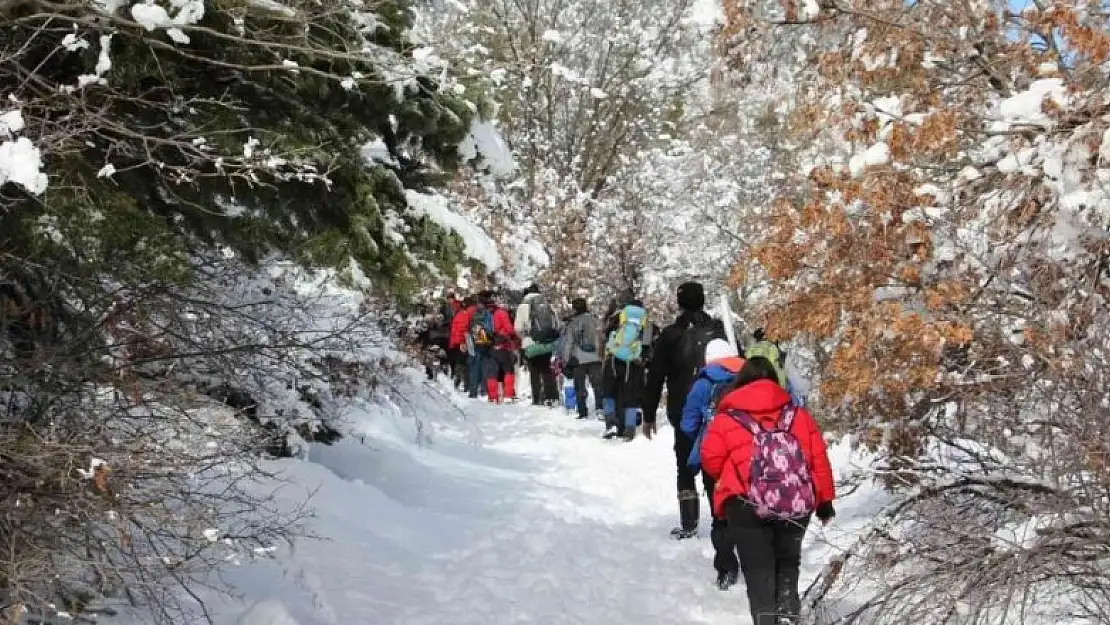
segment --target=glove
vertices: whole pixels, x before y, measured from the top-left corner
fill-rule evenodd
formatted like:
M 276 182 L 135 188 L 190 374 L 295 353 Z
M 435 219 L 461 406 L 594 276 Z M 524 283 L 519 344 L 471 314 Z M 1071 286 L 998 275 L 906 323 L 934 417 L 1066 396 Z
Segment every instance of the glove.
M 835 510 L 831 501 L 820 503 L 816 510 L 816 515 L 822 523 L 827 525 L 836 515 Z

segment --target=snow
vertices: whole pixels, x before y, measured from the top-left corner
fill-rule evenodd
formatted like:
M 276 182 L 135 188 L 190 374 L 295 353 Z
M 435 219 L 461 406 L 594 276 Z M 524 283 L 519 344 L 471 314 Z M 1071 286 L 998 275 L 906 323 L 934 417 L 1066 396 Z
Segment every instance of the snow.
M 23 186 L 29 192 L 36 195 L 42 194 L 46 190 L 48 183 L 48 177 L 42 170 L 43 165 L 40 151 L 27 137 L 21 137 L 13 141 L 5 141 L 0 144 L 0 186 L 9 182 Z
M 890 160 L 891 155 L 889 147 L 885 142 L 878 142 L 871 146 L 866 151 L 857 154 L 852 157 L 849 162 L 849 168 L 854 178 L 859 176 L 869 167 L 887 164 Z
M 24 129 L 24 122 L 21 111 L 17 109 L 0 114 L 0 135 L 9 136 Z
M 427 217 L 445 229 L 455 233 L 462 238 L 468 255 L 483 264 L 489 272 L 501 268 L 501 259 L 494 241 L 479 227 L 450 207 L 450 200 L 440 195 L 425 194 L 412 190 L 406 190 L 406 196 L 410 209 L 416 213 Z
M 1002 100 L 998 106 L 998 120 L 990 125 L 991 129 L 997 131 L 1007 130 L 1014 126 L 1050 126 L 1052 121 L 1042 108 L 1046 98 L 1061 107 L 1066 107 L 1068 100 L 1065 86 L 1061 78 L 1047 78 L 1034 81 L 1027 90 Z
M 678 542 L 666 536 L 676 519 L 672 431 L 666 426 L 652 442 L 641 438 L 631 443 L 601 441 L 598 421 L 578 421 L 565 412 L 521 405 L 494 406 L 461 398 L 442 386 L 423 383 L 414 370 L 396 382 L 396 391 L 351 406 L 345 415 L 356 435 L 331 446 L 311 445 L 304 457 L 272 463 L 289 485 L 276 493 L 281 506 L 293 509 L 311 493 L 314 513 L 306 530 L 325 539 L 276 549 L 270 557 L 228 568 L 220 574 L 243 593 L 242 599 L 203 597 L 216 625 L 335 625 L 345 623 L 397 623 L 431 625 L 650 623 L 657 625 L 747 623 L 744 589 L 722 592 L 713 587 L 712 551 L 705 514 L 699 538 Z M 829 556 L 850 545 L 876 507 L 876 490 L 864 485 L 838 505 L 838 518 L 828 528 L 815 524 L 806 537 L 801 588 L 807 587 Z M 840 479 L 856 478 L 865 468 L 843 441 L 832 446 L 831 455 Z
M 458 148 L 459 153 L 465 162 L 478 159 L 480 166 L 485 166 L 495 177 L 506 178 L 511 176 L 516 172 L 517 167 L 511 151 L 500 132 L 491 122 L 477 120 L 472 123 L 468 133 Z

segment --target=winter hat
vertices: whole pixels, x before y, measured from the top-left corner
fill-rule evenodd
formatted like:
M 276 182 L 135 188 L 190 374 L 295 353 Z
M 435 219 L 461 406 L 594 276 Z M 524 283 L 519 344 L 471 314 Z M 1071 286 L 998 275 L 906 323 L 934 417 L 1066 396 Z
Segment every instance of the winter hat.
M 536 294 L 540 294 L 540 289 L 536 283 L 532 283 L 524 290 L 523 295 Z
M 700 283 L 694 282 L 687 282 L 680 285 L 677 290 L 677 302 L 680 308 L 686 311 L 699 311 L 704 308 L 705 302 L 704 288 Z
M 706 345 L 705 358 L 706 363 L 732 358 L 738 357 L 738 353 L 730 341 L 720 339 L 713 339 Z
M 588 308 L 586 299 L 582 298 L 576 298 L 571 303 L 574 313 L 579 314 L 583 314 L 588 312 Z

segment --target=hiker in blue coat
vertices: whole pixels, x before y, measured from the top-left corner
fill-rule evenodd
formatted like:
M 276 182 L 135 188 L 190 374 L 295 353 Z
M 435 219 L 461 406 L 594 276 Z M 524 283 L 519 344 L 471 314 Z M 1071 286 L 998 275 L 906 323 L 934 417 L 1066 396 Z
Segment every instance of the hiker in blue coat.
M 700 471 L 700 452 L 701 444 L 718 399 L 733 383 L 744 362 L 730 342 L 722 339 L 713 339 L 706 345 L 705 354 L 706 365 L 699 371 L 683 405 L 680 427 L 682 433 L 695 443 L 687 460 L 688 466 L 694 471 Z M 722 590 L 727 590 L 737 582 L 739 574 L 739 565 L 735 548 L 728 531 L 727 520 L 713 516 L 710 537 L 715 551 L 714 566 L 717 573 L 717 586 Z M 715 481 L 702 471 L 703 486 L 712 511 Z M 696 533 L 696 527 L 691 530 Z

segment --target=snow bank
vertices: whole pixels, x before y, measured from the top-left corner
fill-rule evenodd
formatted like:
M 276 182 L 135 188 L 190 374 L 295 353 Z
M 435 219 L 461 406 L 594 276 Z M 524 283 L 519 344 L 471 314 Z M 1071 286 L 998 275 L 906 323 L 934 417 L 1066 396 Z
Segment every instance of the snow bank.
M 406 196 L 410 209 L 417 214 L 425 216 L 445 229 L 455 233 L 463 239 L 467 253 L 470 257 L 481 262 L 490 272 L 501 268 L 501 259 L 494 241 L 479 227 L 462 215 L 451 209 L 451 201 L 445 196 L 419 193 L 413 190 L 406 190 Z

